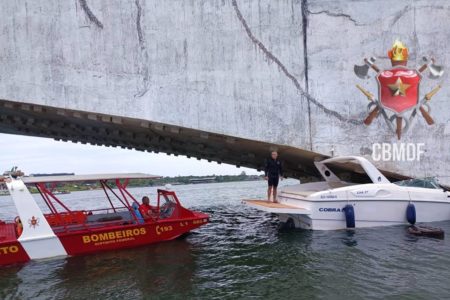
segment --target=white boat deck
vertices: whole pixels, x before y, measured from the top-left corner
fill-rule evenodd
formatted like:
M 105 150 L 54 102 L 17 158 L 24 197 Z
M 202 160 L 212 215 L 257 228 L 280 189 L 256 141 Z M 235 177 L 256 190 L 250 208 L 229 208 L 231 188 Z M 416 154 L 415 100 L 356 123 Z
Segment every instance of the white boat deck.
M 277 203 L 271 202 L 267 200 L 253 199 L 246 199 L 242 201 L 242 202 L 247 205 L 254 208 L 264 211 L 272 213 L 295 214 L 307 215 L 311 213 L 309 210 L 303 208 L 286 205 L 287 204 Z

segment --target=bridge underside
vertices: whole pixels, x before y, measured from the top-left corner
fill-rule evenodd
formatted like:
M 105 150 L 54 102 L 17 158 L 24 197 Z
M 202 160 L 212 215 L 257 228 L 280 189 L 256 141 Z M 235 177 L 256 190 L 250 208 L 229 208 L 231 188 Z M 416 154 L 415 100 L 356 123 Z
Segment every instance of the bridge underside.
M 326 156 L 294 147 L 274 144 L 213 133 L 143 120 L 70 110 L 32 104 L 17 103 L 0 99 L 0 132 L 5 133 L 50 138 L 55 140 L 77 142 L 139 150 L 158 153 L 159 152 L 190 157 L 223 163 L 263 170 L 264 160 L 268 157 L 270 150 L 277 150 L 282 157 L 286 177 L 314 179 L 318 178 L 319 174 L 314 167 L 313 161 L 326 158 Z M 347 168 L 339 170 L 349 176 L 358 177 L 358 171 Z M 384 172 L 390 179 L 402 179 L 406 177 L 400 175 Z

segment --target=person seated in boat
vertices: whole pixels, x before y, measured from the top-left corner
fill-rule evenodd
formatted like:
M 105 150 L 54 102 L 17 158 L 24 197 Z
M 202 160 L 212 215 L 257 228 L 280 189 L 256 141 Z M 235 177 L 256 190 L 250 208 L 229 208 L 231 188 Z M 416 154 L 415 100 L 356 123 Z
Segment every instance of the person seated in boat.
M 152 213 L 153 214 L 155 210 L 155 208 L 150 205 L 150 200 L 148 196 L 144 196 L 142 199 L 142 203 L 139 207 L 139 211 L 144 219 L 152 218 L 153 217 Z

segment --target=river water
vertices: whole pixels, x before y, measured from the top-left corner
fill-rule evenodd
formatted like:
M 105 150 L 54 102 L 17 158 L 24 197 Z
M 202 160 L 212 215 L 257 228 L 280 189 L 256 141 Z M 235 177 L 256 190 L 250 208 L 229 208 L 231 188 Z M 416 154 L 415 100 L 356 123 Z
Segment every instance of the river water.
M 265 197 L 265 183 L 261 181 L 173 186 L 183 205 L 210 214 L 212 222 L 182 239 L 133 249 L 101 253 L 92 255 L 36 261 L 18 266 L 2 267 L 0 274 L 0 299 L 246 299 L 250 298 L 291 299 L 450 299 L 450 241 L 415 237 L 408 234 L 405 226 L 365 229 L 318 232 L 304 231 L 278 232 L 276 217 L 245 207 L 241 202 L 242 198 Z M 60 196 L 71 208 L 90 208 L 106 206 L 101 191 L 78 192 Z M 10 217 L 14 210 L 9 197 L 0 197 L 0 218 Z M 139 197 L 145 194 L 155 195 L 156 188 L 135 189 L 129 190 Z M 450 233 L 450 222 L 433 223 Z M 282 184 L 294 184 L 293 180 L 286 180 Z

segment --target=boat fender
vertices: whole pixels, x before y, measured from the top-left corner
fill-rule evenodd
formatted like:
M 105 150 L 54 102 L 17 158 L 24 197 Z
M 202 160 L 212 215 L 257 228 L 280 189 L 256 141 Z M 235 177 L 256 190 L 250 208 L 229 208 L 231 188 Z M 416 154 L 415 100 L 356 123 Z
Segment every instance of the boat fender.
M 347 228 L 355 228 L 355 214 L 353 205 L 347 204 L 343 209 L 345 215 L 346 223 Z
M 416 222 L 416 212 L 414 204 L 410 203 L 411 204 L 408 204 L 406 212 L 406 217 L 409 224 L 414 225 Z

